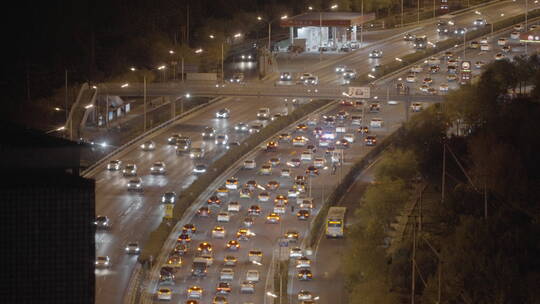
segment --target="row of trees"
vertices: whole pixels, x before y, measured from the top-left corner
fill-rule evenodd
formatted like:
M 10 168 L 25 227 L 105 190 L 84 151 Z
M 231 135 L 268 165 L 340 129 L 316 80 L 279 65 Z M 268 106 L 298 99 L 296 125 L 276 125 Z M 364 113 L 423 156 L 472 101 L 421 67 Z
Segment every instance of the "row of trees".
M 411 263 L 414 243 L 415 299 L 417 303 L 527 303 L 540 303 L 540 291 L 536 287 L 540 279 L 540 243 L 537 236 L 540 231 L 540 157 L 537 152 L 540 148 L 540 134 L 534 131 L 540 127 L 540 56 L 535 55 L 489 64 L 476 83 L 449 94 L 445 103 L 428 109 L 413 119 L 403 128 L 393 151 L 386 153 L 376 171 L 375 183 L 369 187 L 361 200 L 356 216 L 361 220 L 350 231 L 344 270 L 348 278 L 347 285 L 350 295 L 350 303 L 399 303 L 405 300 L 410 301 L 413 276 Z M 420 210 L 415 210 L 410 218 L 405 240 L 392 244 L 393 249 L 390 254 L 388 248 L 390 225 L 405 203 L 416 198 L 413 190 L 417 174 L 421 175 L 425 190 L 422 196 L 422 226 L 419 225 Z M 444 160 L 444 196 L 442 186 L 443 156 Z

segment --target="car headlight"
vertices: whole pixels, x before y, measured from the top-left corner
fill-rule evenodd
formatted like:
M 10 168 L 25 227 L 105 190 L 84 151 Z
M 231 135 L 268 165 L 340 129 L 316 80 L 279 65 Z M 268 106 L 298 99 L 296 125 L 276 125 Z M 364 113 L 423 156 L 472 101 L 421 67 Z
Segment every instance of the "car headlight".
M 131 248 L 127 247 L 126 246 L 125 251 L 129 251 L 130 249 Z
M 100 264 L 96 261 L 95 264 L 96 265 Z

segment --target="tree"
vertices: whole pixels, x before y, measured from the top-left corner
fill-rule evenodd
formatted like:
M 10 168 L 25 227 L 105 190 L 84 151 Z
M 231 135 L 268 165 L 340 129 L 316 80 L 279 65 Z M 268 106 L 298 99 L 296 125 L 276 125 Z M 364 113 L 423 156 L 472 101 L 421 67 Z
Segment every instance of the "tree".
M 376 166 L 375 174 L 376 180 L 380 180 L 386 177 L 392 180 L 401 179 L 399 180 L 409 181 L 417 175 L 417 162 L 414 154 L 412 150 L 395 149 L 385 152 L 382 158 Z

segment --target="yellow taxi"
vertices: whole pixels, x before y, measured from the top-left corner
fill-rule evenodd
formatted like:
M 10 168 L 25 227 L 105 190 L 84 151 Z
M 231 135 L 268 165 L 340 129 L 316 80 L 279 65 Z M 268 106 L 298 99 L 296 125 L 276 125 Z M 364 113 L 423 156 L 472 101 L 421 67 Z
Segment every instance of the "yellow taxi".
M 305 146 L 307 141 L 305 137 L 301 136 L 296 136 L 292 141 L 293 146 Z
M 261 166 L 260 173 L 263 175 L 270 175 L 272 172 L 272 166 L 267 164 Z
M 226 180 L 226 184 L 225 187 L 230 190 L 237 190 L 238 188 L 238 179 L 234 177 L 233 177 Z
M 283 195 L 277 195 L 274 201 L 276 205 L 277 204 L 282 204 L 287 205 L 288 201 L 287 197 Z
M 197 248 L 197 251 L 202 252 L 212 252 L 212 245 L 210 243 L 206 242 L 203 242 L 199 244 Z
M 269 214 L 266 218 L 267 222 L 270 223 L 278 223 L 280 220 L 280 216 L 276 213 L 273 212 Z
M 166 263 L 166 266 L 173 267 L 181 267 L 182 265 L 182 259 L 179 255 L 175 254 L 174 254 L 170 256 L 169 257 Z
M 239 196 L 240 194 L 240 198 L 247 198 L 247 199 L 251 198 L 252 192 L 251 190 L 247 188 L 244 188 L 240 191 Z
M 307 125 L 303 123 L 300 123 L 302 124 L 298 124 L 296 127 L 296 130 L 300 132 L 305 132 L 307 129 Z

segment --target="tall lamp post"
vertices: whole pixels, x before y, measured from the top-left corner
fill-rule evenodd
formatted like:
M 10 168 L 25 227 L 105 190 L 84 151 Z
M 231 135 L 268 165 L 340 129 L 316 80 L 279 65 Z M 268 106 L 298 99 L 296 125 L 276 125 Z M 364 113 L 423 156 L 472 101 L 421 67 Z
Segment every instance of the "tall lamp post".
M 264 19 L 262 16 L 257 16 L 257 20 L 260 21 L 266 22 L 268 25 L 268 39 L 267 48 L 270 53 L 271 51 L 271 25 L 274 21 L 278 20 L 277 18 L 269 21 L 269 20 Z M 284 20 L 288 18 L 288 16 L 287 15 L 283 15 L 278 19 L 283 20 Z
M 224 47 L 225 41 L 229 38 L 225 37 L 224 37 L 221 42 L 221 81 L 222 85 L 224 81 Z M 233 35 L 232 38 L 235 39 L 242 37 L 243 34 L 241 33 L 237 33 Z M 215 39 L 216 37 L 216 36 L 212 34 L 208 36 L 211 39 Z

